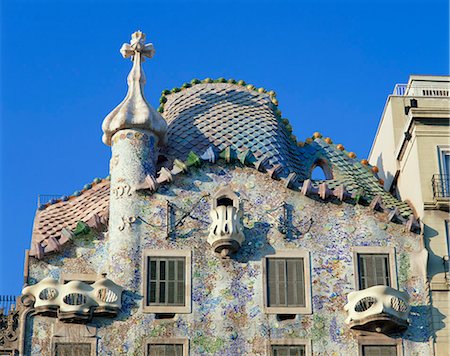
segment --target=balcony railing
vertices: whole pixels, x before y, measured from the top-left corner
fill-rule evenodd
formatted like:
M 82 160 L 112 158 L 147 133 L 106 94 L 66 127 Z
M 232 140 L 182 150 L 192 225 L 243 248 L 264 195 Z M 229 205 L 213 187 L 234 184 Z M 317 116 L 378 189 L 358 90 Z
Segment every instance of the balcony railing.
M 348 301 L 344 308 L 348 314 L 346 321 L 351 329 L 385 333 L 386 334 L 404 331 L 408 325 L 408 316 L 410 309 L 409 300 L 409 296 L 406 292 L 402 292 L 390 287 L 379 285 L 362 290 L 349 293 L 347 297 Z
M 449 198 L 450 196 L 450 176 L 448 175 L 434 174 L 432 177 L 433 198 Z
M 10 309 L 15 309 L 16 299 L 16 297 L 12 295 L 0 295 L 0 315 L 7 315 Z
M 447 82 L 447 85 L 443 84 L 440 86 L 419 86 L 413 85 L 409 86 L 406 84 L 396 84 L 393 91 L 392 95 L 399 96 L 411 96 L 434 97 L 450 97 L 450 86 Z
M 99 276 L 95 283 L 91 284 L 76 280 L 63 284 L 49 277 L 44 279 L 37 284 L 25 287 L 22 292 L 22 300 L 25 305 L 34 305 L 36 314 L 51 316 L 57 316 L 61 321 L 72 322 L 85 322 L 90 320 L 94 316 L 115 317 L 118 313 L 121 307 L 121 300 L 122 288 L 104 276 Z

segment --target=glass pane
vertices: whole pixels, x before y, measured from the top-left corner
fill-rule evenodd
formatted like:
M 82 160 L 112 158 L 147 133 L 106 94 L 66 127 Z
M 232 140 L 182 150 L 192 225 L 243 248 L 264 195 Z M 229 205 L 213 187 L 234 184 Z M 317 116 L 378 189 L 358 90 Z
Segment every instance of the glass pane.
M 177 299 L 177 303 L 180 304 L 184 304 L 185 298 L 185 289 L 184 282 L 178 282 L 178 289 L 177 294 L 178 292 Z
M 177 272 L 177 279 L 184 282 L 185 278 L 185 268 L 184 270 L 185 264 L 185 260 L 183 259 L 178 261 Z
M 156 282 L 151 282 L 149 286 L 149 290 L 148 295 L 149 295 L 149 299 L 148 303 L 155 303 L 156 301 Z
M 286 306 L 287 304 L 286 295 L 286 291 L 287 287 L 286 282 L 285 259 L 277 259 L 277 265 L 276 263 L 277 268 L 278 288 L 277 306 L 278 305 Z
M 165 303 L 166 301 L 166 282 L 160 282 L 159 287 L 159 303 Z
M 150 264 L 149 262 L 150 268 L 150 279 L 152 280 L 156 280 L 156 261 L 154 260 L 150 260 Z
M 171 281 L 175 280 L 175 265 L 177 261 L 171 260 L 169 260 L 168 263 L 168 280 Z
M 175 294 L 175 282 L 168 282 L 168 304 L 173 304 L 175 303 L 175 299 L 176 295 Z
M 166 278 L 166 261 L 162 260 L 161 262 L 160 260 L 160 274 L 159 279 L 161 280 L 165 280 Z

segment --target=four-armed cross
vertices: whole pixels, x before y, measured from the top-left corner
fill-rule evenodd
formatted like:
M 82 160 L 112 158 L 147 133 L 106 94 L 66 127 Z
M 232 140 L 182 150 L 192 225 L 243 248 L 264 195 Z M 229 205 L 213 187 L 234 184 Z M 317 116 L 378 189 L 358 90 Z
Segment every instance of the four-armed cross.
M 125 43 L 121 47 L 120 51 L 124 58 L 129 58 L 130 56 L 133 61 L 136 55 L 140 55 L 142 63 L 145 59 L 145 57 L 152 58 L 155 52 L 154 48 L 152 43 L 145 44 L 146 35 L 140 31 L 136 31 L 136 32 L 132 34 L 131 44 Z

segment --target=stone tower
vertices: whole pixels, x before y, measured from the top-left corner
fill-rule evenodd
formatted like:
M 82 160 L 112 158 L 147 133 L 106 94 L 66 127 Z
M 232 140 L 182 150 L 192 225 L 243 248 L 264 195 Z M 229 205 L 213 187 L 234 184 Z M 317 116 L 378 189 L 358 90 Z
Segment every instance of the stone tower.
M 102 125 L 103 133 L 103 142 L 111 147 L 112 153 L 110 164 L 111 188 L 110 192 L 109 247 L 109 272 L 121 285 L 132 290 L 136 289 L 139 278 L 134 273 L 139 270 L 140 258 L 140 252 L 138 248 L 140 235 L 138 231 L 139 227 L 139 200 L 135 196 L 139 188 L 144 182 L 154 180 L 156 173 L 156 163 L 158 155 L 159 145 L 164 144 L 166 140 L 167 124 L 160 114 L 150 106 L 144 96 L 145 75 L 141 65 L 145 58 L 151 58 L 154 54 L 154 48 L 152 44 L 145 44 L 145 34 L 138 31 L 133 33 L 130 44 L 123 44 L 120 51 L 124 58 L 132 58 L 133 66 L 128 78 L 128 92 L 125 98 L 104 120 Z

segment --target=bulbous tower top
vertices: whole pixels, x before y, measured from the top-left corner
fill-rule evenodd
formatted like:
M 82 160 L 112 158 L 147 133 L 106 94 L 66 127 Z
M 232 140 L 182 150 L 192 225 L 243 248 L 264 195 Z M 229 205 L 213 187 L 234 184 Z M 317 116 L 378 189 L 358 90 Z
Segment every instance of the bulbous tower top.
M 104 133 L 102 139 L 106 145 L 111 145 L 111 140 L 114 134 L 119 131 L 125 129 L 139 129 L 154 132 L 160 143 L 165 144 L 166 140 L 167 124 L 163 118 L 147 101 L 144 95 L 144 87 L 146 80 L 144 72 L 142 68 L 142 62 L 145 61 L 145 57 L 152 58 L 155 51 L 152 43 L 145 44 L 145 34 L 139 31 L 132 34 L 130 44 L 124 43 L 121 48 L 120 51 L 124 58 L 130 58 L 133 62 L 133 66 L 128 76 L 128 91 L 124 100 L 113 110 L 107 115 L 102 124 L 102 129 Z

